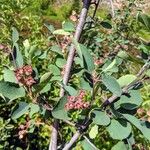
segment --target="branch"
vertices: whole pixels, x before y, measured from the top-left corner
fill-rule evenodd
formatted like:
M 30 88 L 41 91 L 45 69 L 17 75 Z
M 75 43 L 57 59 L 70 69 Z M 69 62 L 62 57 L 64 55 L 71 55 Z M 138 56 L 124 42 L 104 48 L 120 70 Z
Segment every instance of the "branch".
M 77 26 L 76 31 L 74 37 L 77 41 L 79 41 L 85 22 L 88 11 L 91 1 L 92 0 L 85 0 L 83 6 L 80 16 L 78 25 Z M 67 60 L 65 71 L 63 79 L 63 84 L 66 85 L 67 85 L 70 75 L 71 68 L 73 63 L 75 52 L 75 48 L 73 44 L 72 44 L 70 48 Z M 59 121 L 57 120 L 54 121 L 54 127 L 53 125 L 51 140 L 49 148 L 49 150 L 57 150 L 57 141 L 58 127 Z M 64 90 L 65 89 L 61 88 L 60 95 L 60 97 L 63 97 L 64 95 Z
M 66 144 L 63 150 L 70 150 L 68 149 L 72 147 L 72 146 L 77 140 L 81 135 L 82 137 L 83 132 L 85 132 L 91 123 L 91 119 L 89 118 L 87 118 L 89 119 L 85 118 L 88 119 L 83 121 L 86 122 L 83 126 L 80 127 L 83 127 L 79 129 L 74 135 L 68 144 Z M 124 93 L 127 93 L 129 89 L 133 87 L 137 82 L 138 80 L 139 82 L 139 79 L 150 66 L 150 58 L 147 63 L 143 66 L 137 74 L 137 78 L 131 83 L 127 86 L 122 89 L 123 92 L 122 91 L 122 95 Z M 112 96 L 102 104 L 101 108 L 106 107 L 116 100 L 116 99 L 120 98 L 118 96 L 114 95 Z
M 123 88 L 122 90 L 122 94 L 127 93 L 128 93 L 128 91 L 132 88 L 139 82 L 140 82 L 143 76 L 143 75 L 145 72 L 150 66 L 150 59 L 148 59 L 147 63 L 144 64 L 144 65 L 137 74 L 136 76 L 137 78 L 128 85 Z M 106 107 L 112 103 L 117 99 L 121 97 L 114 95 L 112 96 L 104 102 L 101 106 L 101 108 L 105 108 Z
M 61 150 L 69 150 L 72 146 L 77 140 L 80 136 L 81 134 L 78 130 L 73 136 L 68 144 L 66 144 L 64 148 Z
M 57 142 L 58 128 L 59 124 L 58 120 L 54 120 L 53 129 L 52 127 L 51 141 L 49 146 L 49 150 L 57 150 Z

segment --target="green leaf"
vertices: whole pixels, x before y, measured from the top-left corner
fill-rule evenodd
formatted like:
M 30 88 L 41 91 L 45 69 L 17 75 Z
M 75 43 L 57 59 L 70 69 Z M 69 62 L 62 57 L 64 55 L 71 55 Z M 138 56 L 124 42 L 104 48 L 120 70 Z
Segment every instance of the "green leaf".
M 145 138 L 146 137 L 150 142 L 150 126 L 149 129 L 146 125 L 142 125 L 139 119 L 138 119 L 134 116 L 127 114 L 123 114 L 123 116 L 137 128 L 141 131 Z
M 12 114 L 11 118 L 14 120 L 18 119 L 20 117 L 26 113 L 30 112 L 29 111 L 29 105 L 28 104 L 24 102 L 20 102 L 19 105 L 19 106 Z
M 114 67 L 115 67 L 116 63 L 116 59 L 114 59 L 107 67 L 103 69 L 103 72 L 106 72 L 110 70 Z
M 128 59 L 129 57 L 129 55 L 124 51 L 119 51 L 117 55 L 119 57 L 123 59 Z
M 90 72 L 92 72 L 94 69 L 95 68 L 93 58 L 90 53 L 89 50 L 90 49 L 88 49 L 83 45 L 80 44 L 80 47 L 84 60 L 83 60 L 85 64 L 84 64 L 86 69 Z
M 11 100 L 17 99 L 18 98 L 26 96 L 25 95 L 25 91 L 23 87 L 19 87 L 19 88 L 7 82 L 5 82 L 1 81 L 0 84 L 0 93 L 5 97 Z
M 43 88 L 42 90 L 41 88 L 40 94 L 45 93 L 49 91 L 50 91 L 51 87 L 51 84 L 50 83 L 46 84 Z
M 63 68 L 64 66 L 65 64 L 66 66 L 66 60 L 62 58 L 57 58 L 56 63 L 56 64 L 59 68 Z
M 16 61 L 17 67 L 22 67 L 23 65 L 23 57 L 19 49 L 19 47 L 17 43 L 15 43 L 14 46 L 16 49 L 16 55 L 17 53 L 16 57 Z
M 103 84 L 108 88 L 106 89 L 109 89 L 114 95 L 121 96 L 122 92 L 122 90 L 120 86 L 115 78 L 110 76 L 106 74 L 102 74 L 102 80 Z
M 70 118 L 69 118 L 66 110 L 65 109 L 65 105 L 67 102 L 67 98 L 65 95 L 64 98 L 63 96 L 55 107 L 52 112 L 53 117 L 57 119 L 68 120 L 70 120 Z
M 51 71 L 53 75 L 61 75 L 60 70 L 58 67 L 52 64 L 48 66 L 49 70 Z
M 150 17 L 148 15 L 140 13 L 138 13 L 137 17 L 138 21 L 142 23 L 144 26 L 145 24 L 145 26 L 150 32 Z
M 17 83 L 18 83 L 16 78 L 15 75 L 14 71 L 13 71 L 9 69 L 5 68 L 4 71 L 4 81 L 8 82 Z
M 126 148 L 126 144 L 125 146 L 124 142 L 121 141 L 119 142 L 114 146 L 113 146 L 111 150 L 129 150 Z
M 68 95 L 76 96 L 77 94 L 77 90 L 70 86 L 68 86 L 64 85 L 64 89 L 70 94 Z
M 40 81 L 40 83 L 44 82 L 48 82 L 46 81 L 50 80 L 51 76 L 51 72 L 49 72 L 45 73 L 45 74 L 41 76 Z
M 58 54 L 63 55 L 62 51 L 60 47 L 61 46 L 55 45 L 54 45 L 49 49 L 52 51 Z
M 109 22 L 103 21 L 100 23 L 104 28 L 109 29 L 113 28 L 112 27 L 112 26 Z
M 57 29 L 59 30 L 55 30 L 53 33 L 53 34 L 62 35 L 67 35 L 65 36 L 70 35 L 70 32 L 66 32 L 66 31 L 62 29 Z
M 62 77 L 60 76 L 54 76 L 49 80 L 52 81 L 62 81 Z
M 131 127 L 130 123 L 122 119 L 118 120 L 116 120 L 113 119 L 112 118 L 111 123 L 107 128 L 107 130 L 112 138 L 115 139 L 122 140 L 128 137 L 130 134 L 132 130 L 131 131 Z
M 89 137 L 92 139 L 93 139 L 97 136 L 98 132 L 98 126 L 96 125 L 94 125 L 91 129 L 89 133 Z
M 149 68 L 146 72 L 146 74 L 149 78 L 150 76 L 150 70 Z
M 117 109 L 121 107 L 122 107 L 128 110 L 132 110 L 139 107 L 142 103 L 142 98 L 140 92 L 137 90 L 130 90 L 129 93 L 130 95 L 129 96 L 123 95 L 122 95 L 118 101 L 114 103 L 115 108 Z
M 63 30 L 66 31 L 71 32 L 75 31 L 75 27 L 73 23 L 69 22 L 64 22 L 62 25 Z
M 31 103 L 29 104 L 30 112 L 29 114 L 30 116 L 31 117 L 36 113 L 40 111 L 40 107 L 36 104 Z
M 80 85 L 81 89 L 87 90 L 91 90 L 92 88 L 89 83 L 82 78 L 80 78 Z
M 19 34 L 16 28 L 14 27 L 12 27 L 12 38 L 13 44 L 17 42 L 19 39 Z
M 128 85 L 137 78 L 135 77 L 137 76 L 130 74 L 126 74 L 128 75 L 125 75 L 119 78 L 117 81 L 121 87 Z
M 98 124 L 96 125 L 101 125 L 106 126 L 110 124 L 110 119 L 106 114 L 106 113 L 101 111 L 95 110 L 91 112 L 95 114 L 95 115 L 93 119 L 93 123 Z
M 80 58 L 83 62 L 84 64 L 84 68 L 88 70 L 90 72 L 92 72 L 94 69 L 95 68 L 93 58 L 90 53 L 88 48 L 83 45 L 78 43 L 75 39 L 72 39 L 73 44 L 74 44 L 78 54 Z
M 92 143 L 91 142 L 88 138 L 84 137 L 85 138 L 82 142 L 82 146 L 84 150 L 98 150 L 98 148 L 96 148 L 96 146 Z
M 76 49 L 79 56 L 82 61 L 83 61 L 83 57 L 80 45 L 77 40 L 73 38 L 72 41 Z

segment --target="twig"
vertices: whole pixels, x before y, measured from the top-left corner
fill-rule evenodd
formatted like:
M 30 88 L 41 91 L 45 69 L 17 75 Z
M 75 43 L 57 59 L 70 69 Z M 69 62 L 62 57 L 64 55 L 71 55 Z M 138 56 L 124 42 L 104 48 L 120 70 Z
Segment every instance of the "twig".
M 61 150 L 69 150 L 72 146 L 77 140 L 80 136 L 81 134 L 78 130 L 73 136 L 68 144 L 66 144 L 64 148 Z
M 98 7 L 101 0 L 96 0 L 98 1 L 94 3 L 95 5 L 95 9 L 92 17 L 94 20 Z
M 79 22 L 77 26 L 76 31 L 74 36 L 75 40 L 79 41 L 79 39 L 81 35 L 81 33 L 83 29 L 86 18 L 90 4 L 91 0 L 85 0 L 83 4 L 83 7 L 80 15 Z M 75 52 L 75 48 L 73 44 L 72 44 L 70 48 L 67 60 L 65 71 L 63 79 L 63 83 L 65 86 L 68 82 L 70 75 L 70 73 L 72 65 L 74 58 Z M 58 127 L 59 121 L 57 120 L 54 121 L 54 127 L 53 125 L 51 140 L 49 148 L 49 150 L 57 150 L 57 139 Z M 60 97 L 63 97 L 64 95 L 64 90 L 65 89 L 61 88 L 60 95 Z

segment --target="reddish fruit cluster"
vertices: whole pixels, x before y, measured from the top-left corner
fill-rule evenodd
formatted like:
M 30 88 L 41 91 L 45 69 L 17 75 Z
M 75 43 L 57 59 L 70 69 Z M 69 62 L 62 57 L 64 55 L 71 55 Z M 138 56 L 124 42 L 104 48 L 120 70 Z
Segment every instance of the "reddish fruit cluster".
M 146 121 L 150 122 L 150 110 L 147 110 L 147 111 L 142 108 L 140 108 L 137 110 L 137 114 L 141 120 L 148 120 Z
M 65 106 L 65 107 L 66 110 L 77 109 L 75 110 L 80 109 L 85 109 L 89 107 L 89 102 L 84 102 L 83 99 L 85 95 L 85 91 L 81 90 L 79 95 L 77 96 L 68 96 L 68 101 Z
M 95 59 L 94 62 L 95 65 L 102 65 L 104 61 L 103 60 L 102 58 L 98 59 Z
M 32 76 L 32 72 L 33 72 L 32 66 L 28 65 L 24 66 L 15 70 L 15 75 L 18 81 L 19 82 L 26 86 L 30 87 L 31 86 L 35 83 L 36 83 Z
M 65 53 L 67 46 L 70 45 L 71 41 L 71 38 L 68 36 L 64 36 L 61 43 L 61 48 L 63 53 Z
M 63 77 L 65 72 L 66 66 L 67 65 L 64 65 L 61 72 L 61 76 Z
M 76 22 L 78 21 L 78 17 L 77 13 L 73 10 L 71 16 L 69 17 L 71 21 Z
M 28 128 L 29 128 L 30 124 L 29 120 L 28 123 L 27 121 L 25 125 L 22 124 L 18 127 L 19 131 L 18 133 L 19 139 L 22 139 L 26 136 Z

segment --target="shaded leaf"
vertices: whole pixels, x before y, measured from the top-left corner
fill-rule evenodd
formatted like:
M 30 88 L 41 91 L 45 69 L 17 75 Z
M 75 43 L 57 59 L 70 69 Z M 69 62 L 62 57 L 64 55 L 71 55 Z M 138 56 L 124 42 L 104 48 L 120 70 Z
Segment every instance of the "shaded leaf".
M 123 95 L 120 97 L 120 101 L 119 99 L 118 101 L 114 103 L 115 108 L 117 109 L 121 107 L 122 107 L 128 110 L 132 110 L 139 107 L 142 103 L 142 98 L 140 92 L 137 90 L 130 90 L 129 93 L 130 95 L 129 96 Z
M 81 89 L 87 90 L 91 90 L 92 88 L 89 83 L 89 82 L 86 81 L 82 78 L 80 78 L 80 85 Z
M 28 104 L 24 102 L 20 102 L 19 105 L 19 107 L 14 111 L 13 112 L 11 118 L 14 120 L 18 119 L 20 117 L 26 113 L 30 112 L 29 111 L 29 105 Z
M 25 91 L 23 87 L 16 87 L 15 85 L 9 84 L 11 83 L 1 81 L 0 84 L 0 93 L 5 97 L 11 100 L 17 99 L 18 98 L 26 96 L 25 95 Z
M 144 136 L 150 141 L 150 127 L 148 127 L 145 125 L 144 124 L 142 125 L 139 119 L 138 119 L 134 116 L 127 114 L 123 114 L 123 116 L 137 128 L 141 131 Z
M 100 23 L 104 28 L 109 29 L 113 28 L 112 27 L 112 26 L 109 22 L 103 21 Z
M 129 150 L 126 148 L 126 144 L 125 146 L 124 142 L 121 141 L 119 142 L 114 146 L 113 146 L 111 150 Z
M 70 118 L 69 118 L 66 110 L 65 109 L 65 104 L 67 103 L 67 99 L 65 95 L 64 98 L 63 96 L 55 107 L 52 112 L 53 117 L 57 119 L 68 120 L 70 120 Z

